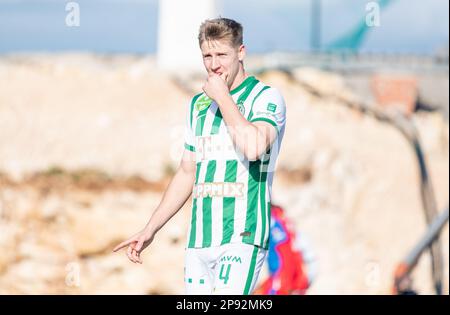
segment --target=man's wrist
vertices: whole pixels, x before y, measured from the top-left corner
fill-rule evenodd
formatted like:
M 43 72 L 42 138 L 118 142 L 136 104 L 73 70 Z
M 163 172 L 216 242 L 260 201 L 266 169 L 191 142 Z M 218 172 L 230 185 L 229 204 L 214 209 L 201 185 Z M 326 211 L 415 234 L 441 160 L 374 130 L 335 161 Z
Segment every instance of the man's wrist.
M 145 233 L 149 235 L 153 235 L 157 233 L 158 229 L 153 225 L 154 224 L 148 223 L 145 227 L 144 229 Z
M 232 98 L 230 93 L 227 93 L 225 94 L 216 100 L 216 101 L 219 106 L 226 106 L 227 103 L 231 101 L 231 102 L 235 103 L 234 102 Z

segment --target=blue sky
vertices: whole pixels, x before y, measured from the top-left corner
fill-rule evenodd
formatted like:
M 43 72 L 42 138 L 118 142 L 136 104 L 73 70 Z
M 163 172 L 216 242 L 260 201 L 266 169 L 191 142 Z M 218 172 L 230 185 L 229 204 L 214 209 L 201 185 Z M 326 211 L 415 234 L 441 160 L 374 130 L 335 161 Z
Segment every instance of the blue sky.
M 0 52 L 31 51 L 56 51 L 73 50 L 110 52 L 154 53 L 156 49 L 158 0 L 78 0 L 81 10 L 81 27 L 71 28 L 65 26 L 65 4 L 70 1 L 60 0 L 0 0 Z M 273 51 L 307 51 L 310 47 L 310 5 L 312 0 L 221 0 L 221 15 L 236 19 L 245 26 L 245 42 L 250 53 L 257 53 Z M 362 51 L 432 54 L 440 47 L 448 45 L 448 19 L 449 0 L 395 0 L 381 13 L 381 27 L 372 28 L 361 48 Z M 322 43 L 330 42 L 346 33 L 366 15 L 365 7 L 369 0 L 322 0 Z

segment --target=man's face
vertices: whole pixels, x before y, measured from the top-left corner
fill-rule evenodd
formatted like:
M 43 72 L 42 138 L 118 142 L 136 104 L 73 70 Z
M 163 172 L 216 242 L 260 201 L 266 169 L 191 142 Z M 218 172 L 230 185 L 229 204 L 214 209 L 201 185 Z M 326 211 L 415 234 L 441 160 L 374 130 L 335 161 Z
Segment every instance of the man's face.
M 226 40 L 214 40 L 210 41 L 204 41 L 201 46 L 204 66 L 209 76 L 213 73 L 220 75 L 226 82 L 230 88 L 239 70 L 240 63 L 243 59 L 245 55 L 245 48 L 242 44 L 240 47 L 234 47 Z

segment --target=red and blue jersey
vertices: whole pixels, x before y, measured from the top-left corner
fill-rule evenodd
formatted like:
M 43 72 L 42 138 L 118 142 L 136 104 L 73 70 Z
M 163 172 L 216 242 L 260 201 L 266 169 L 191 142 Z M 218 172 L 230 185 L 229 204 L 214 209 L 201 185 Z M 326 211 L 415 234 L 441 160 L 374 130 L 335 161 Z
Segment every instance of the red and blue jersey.
M 272 205 L 271 210 L 271 221 L 268 260 L 269 277 L 255 293 L 258 294 L 273 295 L 304 294 L 310 283 L 305 268 L 305 262 L 301 250 L 297 248 L 296 243 L 298 236 L 288 220 L 285 216 L 282 208 Z

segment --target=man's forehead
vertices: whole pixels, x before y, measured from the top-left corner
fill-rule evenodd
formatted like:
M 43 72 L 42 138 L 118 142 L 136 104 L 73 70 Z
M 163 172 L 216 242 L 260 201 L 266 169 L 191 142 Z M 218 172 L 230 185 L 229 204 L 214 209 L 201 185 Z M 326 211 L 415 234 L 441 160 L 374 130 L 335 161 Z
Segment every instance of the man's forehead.
M 204 52 L 209 51 L 228 50 L 232 50 L 233 48 L 229 40 L 225 39 L 220 39 L 222 40 L 205 40 L 202 44 L 200 49 Z

